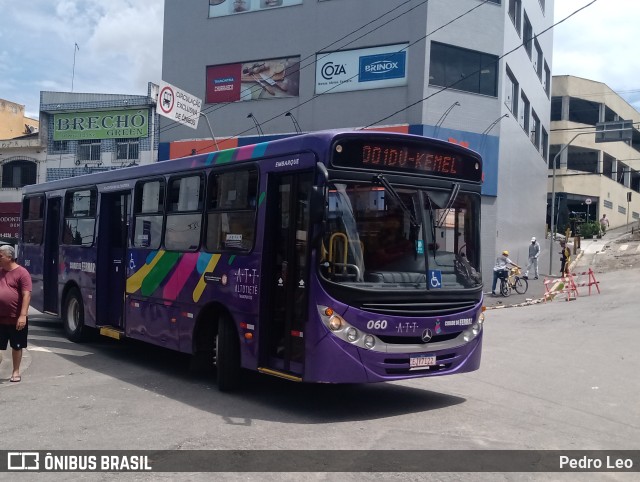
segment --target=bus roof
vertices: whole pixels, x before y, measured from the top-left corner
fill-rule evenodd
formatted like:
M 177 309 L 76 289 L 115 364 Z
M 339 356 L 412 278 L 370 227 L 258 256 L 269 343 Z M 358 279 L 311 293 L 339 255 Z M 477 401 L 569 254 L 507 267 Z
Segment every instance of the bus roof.
M 29 194 L 46 191 L 52 191 L 86 185 L 108 183 L 187 171 L 209 167 L 220 166 L 236 162 L 247 162 L 266 157 L 286 156 L 295 153 L 310 151 L 316 152 L 322 159 L 326 158 L 332 139 L 344 136 L 355 136 L 394 139 L 409 138 L 430 142 L 463 155 L 470 156 L 481 162 L 479 154 L 461 146 L 442 140 L 417 135 L 380 131 L 374 131 L 334 129 L 296 135 L 270 141 L 201 154 L 139 166 L 121 168 L 25 186 L 23 190 L 24 194 Z

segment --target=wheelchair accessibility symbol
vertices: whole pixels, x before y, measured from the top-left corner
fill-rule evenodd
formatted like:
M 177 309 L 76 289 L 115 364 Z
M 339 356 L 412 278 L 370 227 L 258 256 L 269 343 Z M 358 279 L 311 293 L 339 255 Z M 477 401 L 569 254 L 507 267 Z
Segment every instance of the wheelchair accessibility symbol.
M 442 274 L 441 270 L 429 270 L 428 272 L 428 276 L 431 288 L 441 288 L 442 286 Z

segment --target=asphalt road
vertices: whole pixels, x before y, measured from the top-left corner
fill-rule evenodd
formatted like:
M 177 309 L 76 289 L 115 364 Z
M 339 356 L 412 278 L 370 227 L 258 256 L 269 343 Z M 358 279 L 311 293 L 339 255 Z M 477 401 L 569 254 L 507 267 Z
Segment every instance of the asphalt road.
M 22 383 L 8 383 L 8 357 L 0 364 L 0 404 L 4 414 L 0 428 L 1 448 L 10 450 L 113 449 L 365 449 L 637 449 L 640 444 L 640 365 L 637 287 L 640 282 L 640 266 L 627 266 L 622 270 L 597 273 L 602 293 L 577 299 L 487 312 L 482 367 L 469 374 L 372 385 L 304 385 L 253 374 L 248 376 L 243 392 L 222 395 L 211 378 L 190 374 L 188 357 L 132 342 L 119 342 L 105 338 L 83 345 L 67 342 L 57 321 L 33 315 Z M 425 474 L 180 474 L 180 479 L 271 480 L 370 480 L 427 480 Z M 578 474 L 439 474 L 429 474 L 428 480 L 575 480 Z M 632 474 L 584 474 L 583 480 L 633 480 Z M 175 475 L 137 473 L 135 480 L 175 480 Z M 85 480 L 115 479 L 115 474 L 82 475 Z M 60 474 L 39 474 L 43 480 L 61 480 Z M 614 252 L 594 254 L 598 262 Z

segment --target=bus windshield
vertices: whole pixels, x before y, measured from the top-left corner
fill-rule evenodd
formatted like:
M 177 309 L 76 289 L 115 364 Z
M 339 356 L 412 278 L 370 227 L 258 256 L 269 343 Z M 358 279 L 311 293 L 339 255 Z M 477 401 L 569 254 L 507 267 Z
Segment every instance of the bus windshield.
M 396 187 L 377 178 L 372 183 L 354 182 L 337 182 L 330 184 L 327 220 L 321 251 L 320 273 L 326 281 L 376 290 L 420 290 L 431 289 L 454 290 L 479 287 L 482 283 L 479 267 L 480 254 L 478 249 L 480 200 L 478 195 L 460 192 L 457 183 L 450 189 Z

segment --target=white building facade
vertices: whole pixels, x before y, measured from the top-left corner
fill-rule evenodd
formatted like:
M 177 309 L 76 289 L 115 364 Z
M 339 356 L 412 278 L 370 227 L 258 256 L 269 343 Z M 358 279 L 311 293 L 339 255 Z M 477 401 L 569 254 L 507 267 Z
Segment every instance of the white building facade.
M 570 225 L 572 217 L 596 222 L 605 213 L 611 228 L 640 222 L 640 132 L 638 128 L 640 121 L 640 113 L 606 85 L 596 81 L 570 76 L 556 76 L 553 80 L 552 110 L 551 114 L 552 126 L 550 153 L 548 196 L 550 206 L 552 192 L 555 191 L 555 223 L 561 233 Z M 596 124 L 608 122 L 615 123 L 622 120 L 631 121 L 632 128 L 627 141 L 596 143 Z M 553 158 L 556 158 L 555 187 L 552 183 Z

